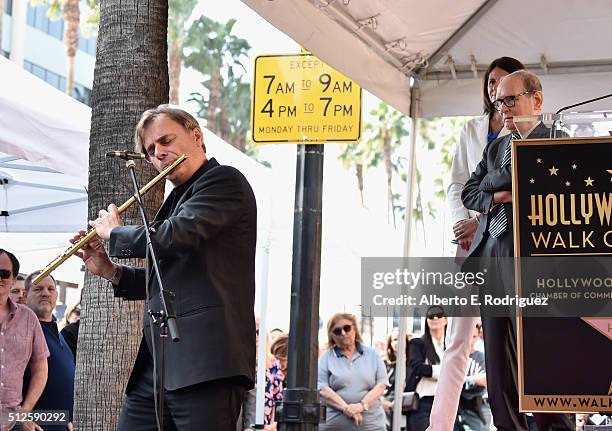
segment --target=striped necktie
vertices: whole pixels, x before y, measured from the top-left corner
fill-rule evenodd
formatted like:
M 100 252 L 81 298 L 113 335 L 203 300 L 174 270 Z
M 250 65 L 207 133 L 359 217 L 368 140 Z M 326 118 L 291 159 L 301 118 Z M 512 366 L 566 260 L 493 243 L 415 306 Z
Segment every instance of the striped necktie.
M 492 215 L 491 214 L 488 230 L 492 237 L 497 238 L 507 230 L 508 221 L 504 206 L 503 204 L 499 204 L 495 209 Z M 519 133 L 513 133 L 510 140 L 507 143 L 500 167 L 505 167 L 511 164 L 511 144 L 514 139 L 520 139 Z

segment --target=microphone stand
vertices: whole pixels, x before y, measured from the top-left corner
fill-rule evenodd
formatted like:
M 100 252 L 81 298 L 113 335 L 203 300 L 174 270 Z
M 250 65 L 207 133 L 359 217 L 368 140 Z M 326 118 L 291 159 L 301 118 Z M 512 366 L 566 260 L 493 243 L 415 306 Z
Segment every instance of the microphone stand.
M 577 103 L 563 107 L 556 111 L 555 115 L 559 114 L 563 111 L 576 107 L 588 104 L 589 103 L 605 99 L 612 97 L 612 93 Z M 561 120 L 555 120 L 552 125 L 550 135 L 551 139 L 554 132 L 556 138 L 556 130 L 557 124 Z
M 160 431 L 163 431 L 164 425 L 164 407 L 165 361 L 167 345 L 168 331 L 173 342 L 177 342 L 180 340 L 176 317 L 172 303 L 174 297 L 173 293 L 164 289 L 160 270 L 158 265 L 158 261 L 153 244 L 151 240 L 151 234 L 155 234 L 155 229 L 151 227 L 144 209 L 142 202 L 137 179 L 135 173 L 135 161 L 129 160 L 126 164 L 129 171 L 133 186 L 135 191 L 134 196 L 138 206 L 145 230 L 145 234 L 147 243 L 147 251 L 151 259 L 155 274 L 160 290 L 160 294 L 161 310 L 157 311 L 148 309 L 148 313 L 154 324 L 160 326 L 160 335 L 162 347 L 160 384 L 159 403 L 159 423 Z M 153 361 L 156 360 L 155 354 L 153 354 Z

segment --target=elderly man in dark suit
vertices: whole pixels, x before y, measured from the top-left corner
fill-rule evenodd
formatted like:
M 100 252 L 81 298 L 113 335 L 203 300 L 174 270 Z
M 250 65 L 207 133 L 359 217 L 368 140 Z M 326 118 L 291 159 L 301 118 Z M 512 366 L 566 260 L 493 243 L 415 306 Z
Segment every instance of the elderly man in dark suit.
M 166 365 L 164 421 L 167 429 L 190 430 L 229 430 L 235 428 L 245 390 L 253 387 L 255 358 L 254 295 L 255 286 L 256 206 L 253 192 L 245 177 L 234 168 L 221 165 L 214 159 L 207 159 L 201 130 L 195 118 L 182 110 L 162 105 L 143 114 L 136 130 L 136 150 L 142 151 L 159 172 L 185 153 L 189 158 L 167 177 L 175 187 L 161 207 L 152 225 L 155 229 L 152 239 L 165 285 L 175 293 L 174 307 L 181 338 L 178 343 L 168 342 Z M 159 371 L 162 346 L 159 337 L 159 328 L 155 325 L 151 336 L 150 319 L 145 317 L 144 337 L 127 388 L 118 427 L 120 431 L 156 430 L 153 384 L 153 351 Z M 148 299 L 145 292 L 146 269 L 114 264 L 108 257 L 100 241 L 91 241 L 80 253 L 90 271 L 112 281 L 115 295 L 130 300 L 147 300 L 146 309 L 160 310 L 159 286 L 155 277 L 150 277 Z M 143 226 L 122 226 L 116 205 L 110 205 L 107 211 L 100 211 L 99 218 L 89 223 L 103 240 L 109 240 L 109 254 L 120 258 L 145 256 L 146 240 Z
M 479 263 L 487 268 L 487 284 L 481 296 L 486 293 L 498 297 L 515 295 L 513 255 L 512 174 L 510 151 L 513 139 L 549 138 L 551 130 L 538 121 L 516 125 L 513 121 L 514 116 L 540 115 L 543 101 L 542 85 L 536 75 L 526 70 L 520 70 L 506 76 L 498 87 L 494 106 L 501 112 L 505 127 L 513 133 L 497 139 L 485 147 L 483 158 L 463 188 L 462 200 L 465 207 L 483 214 L 468 256 L 467 265 L 473 264 L 476 257 L 484 258 Z M 503 310 L 492 310 L 483 304 L 481 308 L 485 346 L 487 387 L 494 423 L 498 430 L 505 431 L 528 430 L 526 417 L 519 413 L 517 381 L 516 315 L 514 306 Z M 534 415 L 540 431 L 548 430 L 551 425 L 569 426 L 566 417 L 560 415 L 540 414 Z
M 483 293 L 491 294 L 495 296 L 514 295 L 514 270 L 511 259 L 514 255 L 512 227 L 512 181 L 510 151 L 512 139 L 517 139 L 517 128 L 513 120 L 514 116 L 540 114 L 543 101 L 542 88 L 538 78 L 532 73 L 522 70 L 506 76 L 498 87 L 495 106 L 502 114 L 505 127 L 513 133 L 492 142 L 485 148 L 482 159 L 463 189 L 462 200 L 465 207 L 483 214 L 468 256 L 468 265 L 472 257 L 484 258 L 481 263 L 488 267 L 488 282 Z M 507 315 L 501 316 L 482 305 L 481 310 L 484 334 L 488 393 L 495 426 L 502 431 L 528 430 L 526 418 L 519 413 L 517 383 L 516 320 L 513 310 L 509 309 Z M 522 137 L 549 137 L 549 130 L 540 123 L 527 125 L 523 123 L 521 133 Z

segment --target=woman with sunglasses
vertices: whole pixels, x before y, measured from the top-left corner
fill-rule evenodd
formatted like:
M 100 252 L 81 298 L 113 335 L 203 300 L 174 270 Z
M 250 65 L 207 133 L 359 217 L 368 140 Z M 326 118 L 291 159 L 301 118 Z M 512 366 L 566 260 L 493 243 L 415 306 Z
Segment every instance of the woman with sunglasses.
M 351 430 L 386 431 L 386 419 L 380 400 L 388 381 L 385 366 L 382 359 L 374 349 L 363 345 L 355 316 L 347 313 L 336 313 L 329 321 L 327 325 L 328 338 L 327 349 L 320 357 L 318 367 L 318 387 L 321 397 L 327 406 L 326 413 L 326 423 L 320 426 L 320 431 L 344 431 Z
M 424 335 L 410 341 L 410 356 L 408 376 L 406 385 L 408 391 L 415 391 L 419 397 L 418 409 L 410 414 L 410 431 L 425 431 L 429 425 L 429 418 L 440 373 L 440 365 L 445 349 L 445 335 L 447 323 L 447 319 L 444 309 L 439 306 L 432 306 L 427 309 Z

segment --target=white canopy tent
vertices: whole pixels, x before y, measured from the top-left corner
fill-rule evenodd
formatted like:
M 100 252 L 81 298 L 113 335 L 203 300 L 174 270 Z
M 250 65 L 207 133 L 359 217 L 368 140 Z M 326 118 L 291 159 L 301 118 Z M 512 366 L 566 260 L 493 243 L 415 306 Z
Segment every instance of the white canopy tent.
M 21 159 L 17 156 L 0 153 L 0 232 L 75 232 L 84 227 L 87 214 L 87 194 L 78 177 L 69 176 L 31 162 Z
M 87 178 L 90 109 L 0 56 L 0 158 L 0 209 L 1 213 L 0 232 L 76 232 L 85 225 L 87 210 L 87 197 L 85 189 Z
M 271 23 L 316 55 L 378 97 L 408 115 L 424 117 L 455 115 L 478 115 L 482 110 L 480 85 L 482 73 L 493 59 L 504 55 L 518 58 L 541 77 L 545 94 L 544 111 L 555 111 L 560 107 L 608 93 L 612 86 L 612 33 L 609 28 L 612 17 L 612 3 L 607 0 L 537 0 L 466 0 L 451 2 L 443 0 L 420 1 L 416 0 L 242 0 Z M 410 78 L 414 78 L 418 89 L 412 96 L 420 101 L 419 112 L 411 111 Z M 612 102 L 603 100 L 584 109 L 599 109 L 610 106 Z

